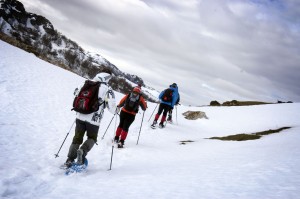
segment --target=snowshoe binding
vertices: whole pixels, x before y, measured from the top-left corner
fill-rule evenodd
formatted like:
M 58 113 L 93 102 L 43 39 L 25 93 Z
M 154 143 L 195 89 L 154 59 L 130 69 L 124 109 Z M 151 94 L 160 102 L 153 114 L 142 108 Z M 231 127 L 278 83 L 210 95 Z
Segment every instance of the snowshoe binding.
M 74 165 L 74 160 L 69 158 L 68 158 L 64 164 L 60 166 L 60 168 L 65 170 L 71 167 L 72 165 L 73 163 Z
M 151 126 L 152 129 L 156 129 L 156 126 L 157 122 L 158 121 L 154 120 L 152 125 Z

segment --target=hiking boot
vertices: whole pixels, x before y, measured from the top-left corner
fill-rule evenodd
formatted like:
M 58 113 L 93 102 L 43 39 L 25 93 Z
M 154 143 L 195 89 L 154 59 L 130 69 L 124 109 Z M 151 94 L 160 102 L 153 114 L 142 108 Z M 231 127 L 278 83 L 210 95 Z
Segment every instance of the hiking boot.
M 167 121 L 172 121 L 172 118 L 170 114 L 167 119 Z
M 159 128 L 164 128 L 165 126 L 161 121 L 159 124 Z
M 85 156 L 84 155 L 84 151 L 82 149 L 78 149 L 77 152 L 77 162 L 75 162 L 79 165 L 82 165 L 84 162 Z
M 170 115 L 168 115 L 167 122 L 172 123 L 172 116 Z
M 157 123 L 157 120 L 154 120 L 152 125 L 150 126 L 154 128 L 155 128 Z
M 119 141 L 119 136 L 115 136 L 114 141 L 114 143 L 118 143 Z
M 118 143 L 118 148 L 123 148 L 124 146 L 124 140 L 120 140 Z

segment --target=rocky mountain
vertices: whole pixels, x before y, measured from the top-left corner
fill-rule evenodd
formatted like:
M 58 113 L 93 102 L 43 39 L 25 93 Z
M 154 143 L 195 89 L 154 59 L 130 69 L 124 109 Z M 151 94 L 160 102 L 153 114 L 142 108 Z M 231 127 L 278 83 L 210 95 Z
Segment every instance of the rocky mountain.
M 114 65 L 100 55 L 87 52 L 76 43 L 60 33 L 55 29 L 49 20 L 42 16 L 32 13 L 26 12 L 26 11 L 22 3 L 16 0 L 0 0 L 0 39 L 4 41 L 20 48 L 26 51 L 34 54 L 41 59 L 75 73 L 86 78 L 92 78 L 99 72 L 109 70 L 113 73 L 113 77 L 109 83 L 113 89 L 122 93 L 128 93 L 137 83 L 145 87 L 146 86 L 141 78 L 137 76 L 122 72 Z M 149 92 L 144 92 L 145 98 L 150 101 L 155 101 L 155 97 Z

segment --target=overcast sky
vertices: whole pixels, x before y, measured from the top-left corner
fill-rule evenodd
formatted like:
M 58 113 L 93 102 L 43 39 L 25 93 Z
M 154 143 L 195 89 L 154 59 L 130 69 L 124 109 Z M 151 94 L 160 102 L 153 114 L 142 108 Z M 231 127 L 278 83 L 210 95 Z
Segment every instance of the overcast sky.
M 210 101 L 215 100 L 222 102 L 229 100 L 255 100 L 273 102 L 278 100 L 300 102 L 300 0 L 153 0 L 32 0 L 21 0 L 27 11 L 42 15 L 49 19 L 57 30 L 76 42 L 86 50 L 100 54 L 124 72 L 138 75 L 144 80 L 146 84 L 160 91 L 174 82 L 178 84 L 182 103 L 194 105 L 207 105 Z

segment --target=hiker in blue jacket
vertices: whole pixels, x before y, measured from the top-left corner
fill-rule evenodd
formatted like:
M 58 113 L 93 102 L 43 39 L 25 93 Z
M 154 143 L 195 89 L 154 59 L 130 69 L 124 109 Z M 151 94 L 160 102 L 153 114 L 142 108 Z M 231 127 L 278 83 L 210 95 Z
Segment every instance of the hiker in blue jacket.
M 170 109 L 174 109 L 173 108 L 177 101 L 179 97 L 178 87 L 176 83 L 171 84 L 168 89 L 166 89 L 160 93 L 159 97 L 160 103 L 159 108 L 152 125 L 150 126 L 153 128 L 155 128 L 158 120 L 161 114 L 162 112 L 163 114 L 163 115 L 159 124 L 160 129 L 161 128 L 165 127 L 165 123 L 167 114 Z

